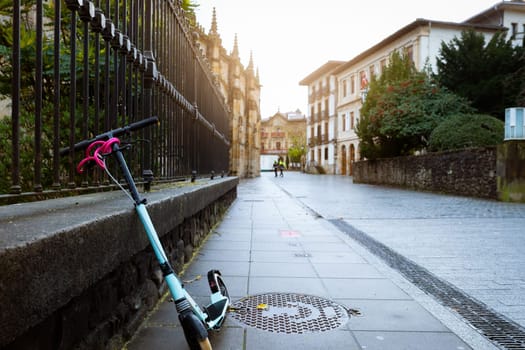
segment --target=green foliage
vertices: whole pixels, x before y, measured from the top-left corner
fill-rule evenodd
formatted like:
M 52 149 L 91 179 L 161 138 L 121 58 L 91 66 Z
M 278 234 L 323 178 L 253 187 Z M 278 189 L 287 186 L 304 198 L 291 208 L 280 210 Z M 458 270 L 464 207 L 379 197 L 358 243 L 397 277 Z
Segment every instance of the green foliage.
M 195 9 L 200 6 L 199 4 L 191 0 L 182 0 L 181 8 L 185 11 L 185 15 L 189 22 L 192 26 L 196 24 L 196 18 Z
M 292 146 L 288 148 L 288 158 L 291 163 L 300 163 L 301 161 L 302 156 L 306 155 L 307 149 L 306 140 L 302 137 L 292 137 L 291 140 Z
M 483 34 L 472 31 L 463 31 L 460 38 L 455 38 L 448 44 L 443 41 L 437 60 L 438 75 L 436 77 L 440 84 L 455 93 L 471 101 L 473 106 L 481 113 L 495 116 L 503 120 L 505 108 L 517 105 L 524 100 L 525 92 L 525 58 L 523 46 L 513 47 L 512 42 L 505 39 L 506 32 L 496 33 L 486 45 Z
M 500 120 L 489 115 L 473 114 L 457 114 L 451 116 L 436 127 L 432 133 L 429 140 L 429 149 L 432 151 L 441 151 L 459 149 L 470 147 L 478 147 L 494 145 L 503 142 L 504 134 L 504 123 Z
M 393 52 L 389 64 L 379 79 L 372 79 L 367 97 L 362 109 L 356 132 L 360 140 L 361 156 L 370 159 L 407 155 L 427 147 L 429 137 L 434 128 L 442 121 L 452 114 L 473 112 L 467 101 L 437 86 L 428 76 L 425 72 L 418 72 L 408 57 Z
M 34 150 L 34 132 L 35 128 L 34 115 L 26 112 L 20 115 L 19 145 L 20 161 L 18 170 L 20 178 L 20 185 L 24 191 L 33 191 L 34 161 L 35 157 Z M 0 121 L 0 135 L 3 135 L 0 139 L 0 175 L 0 193 L 8 193 L 12 182 L 10 168 L 11 164 L 12 146 L 12 130 L 10 118 L 2 118 Z M 45 120 L 42 125 L 43 129 L 41 136 L 41 146 L 43 151 L 42 158 L 42 175 L 43 185 L 49 187 L 52 181 L 52 176 L 51 172 L 52 166 L 52 144 L 53 140 L 52 129 L 52 122 Z M 52 115 L 50 112 L 44 115 Z
M 26 6 L 22 10 L 20 33 L 20 75 L 20 112 L 19 119 L 20 127 L 19 134 L 20 162 L 19 169 L 21 186 L 24 192 L 33 190 L 33 177 L 35 118 L 35 87 L 36 35 L 33 22 L 28 13 L 34 2 L 25 1 Z M 42 55 L 43 59 L 42 112 L 42 179 L 44 187 L 50 187 L 52 163 L 51 144 L 53 138 L 52 129 L 53 104 L 55 95 L 54 76 L 54 43 L 51 37 L 43 36 Z M 68 140 L 66 135 L 69 131 L 69 97 L 71 89 L 70 54 L 70 41 L 69 30 L 64 30 L 60 47 L 59 68 L 61 82 L 60 86 L 62 99 L 60 108 L 61 124 L 60 128 L 61 140 Z M 0 98 L 9 99 L 12 93 L 13 67 L 12 62 L 12 17 L 0 22 Z M 0 193 L 8 193 L 11 185 L 12 128 L 10 116 L 0 116 Z M 83 54 L 81 36 L 77 37 L 76 73 L 78 93 L 83 77 Z M 69 28 L 70 20 L 69 11 L 66 6 L 62 6 L 63 15 L 62 28 Z M 54 13 L 54 2 L 44 3 L 44 12 L 49 19 Z M 12 12 L 12 2 L 0 1 L 0 13 Z M 76 139 L 81 139 L 82 122 L 81 118 L 77 118 Z M 89 53 L 90 67 L 94 67 L 94 46 L 89 46 Z M 76 115 L 82 116 L 82 106 L 78 103 Z M 94 42 L 94 35 L 91 33 L 90 42 Z M 90 68 L 91 79 L 94 74 L 94 70 Z M 111 64 L 111 74 L 113 74 L 113 65 Z M 100 57 L 104 56 L 103 48 Z M 105 86 L 100 86 L 102 92 Z M 89 115 L 95 114 L 90 110 Z

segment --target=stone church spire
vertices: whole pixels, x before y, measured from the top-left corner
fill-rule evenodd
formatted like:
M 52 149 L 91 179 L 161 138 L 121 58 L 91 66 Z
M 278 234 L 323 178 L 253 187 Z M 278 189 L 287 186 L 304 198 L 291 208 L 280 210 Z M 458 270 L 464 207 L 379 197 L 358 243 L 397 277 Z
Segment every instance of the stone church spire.
M 254 67 L 253 62 L 253 53 L 254 52 L 250 51 L 250 56 L 249 63 L 247 69 L 247 70 L 252 71 L 253 71 Z
M 218 35 L 218 29 L 216 15 L 216 9 L 214 6 L 213 11 L 212 20 L 210 32 L 210 35 Z
M 239 57 L 239 52 L 238 43 L 237 34 L 235 34 L 234 43 L 234 45 L 232 53 L 232 57 L 237 58 Z

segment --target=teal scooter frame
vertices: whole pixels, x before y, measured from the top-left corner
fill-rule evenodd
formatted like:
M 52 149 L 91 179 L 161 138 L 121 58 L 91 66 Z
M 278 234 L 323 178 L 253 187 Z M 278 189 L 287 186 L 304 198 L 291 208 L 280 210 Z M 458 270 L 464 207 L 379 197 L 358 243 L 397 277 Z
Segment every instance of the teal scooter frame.
M 211 292 L 209 305 L 201 309 L 186 290 L 171 266 L 146 208 L 146 199 L 141 198 L 122 152 L 126 147 L 120 148 L 120 141 L 117 137 L 159 122 L 157 117 L 150 117 L 121 128 L 112 130 L 88 140 L 81 141 L 74 146 L 75 150 L 86 149 L 86 156 L 77 166 L 77 172 L 83 172 L 85 166 L 94 164 L 105 170 L 117 185 L 130 196 L 134 203 L 136 211 L 143 225 L 160 267 L 169 290 L 174 301 L 180 322 L 183 328 L 185 337 L 190 349 L 203 350 L 212 349 L 208 337 L 208 330 L 219 330 L 225 319 L 230 303 L 229 295 L 223 279 L 218 270 L 210 270 L 207 275 L 209 285 Z M 110 155 L 114 157 L 118 163 L 128 186 L 126 191 L 111 175 L 106 167 L 105 160 Z M 67 154 L 70 149 L 63 149 L 60 154 Z

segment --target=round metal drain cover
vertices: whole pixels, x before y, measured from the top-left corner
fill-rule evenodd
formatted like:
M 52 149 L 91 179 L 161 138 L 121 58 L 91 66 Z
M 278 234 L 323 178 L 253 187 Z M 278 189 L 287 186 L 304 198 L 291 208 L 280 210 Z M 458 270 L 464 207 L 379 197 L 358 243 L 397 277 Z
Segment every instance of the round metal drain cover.
M 288 293 L 269 293 L 256 295 L 246 297 L 232 304 L 230 313 L 231 317 L 251 327 L 275 333 L 297 334 L 328 331 L 339 328 L 348 321 L 349 316 L 345 308 L 327 299 L 309 295 Z

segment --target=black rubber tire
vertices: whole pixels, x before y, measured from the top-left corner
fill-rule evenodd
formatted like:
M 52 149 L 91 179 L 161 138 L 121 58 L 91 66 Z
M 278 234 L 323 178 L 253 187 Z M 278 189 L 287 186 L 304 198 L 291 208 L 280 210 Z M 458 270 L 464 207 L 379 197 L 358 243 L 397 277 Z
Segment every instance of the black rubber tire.
M 220 275 L 218 275 L 216 276 L 219 288 L 220 291 L 222 295 L 228 298 L 228 300 L 230 300 L 229 293 L 225 284 L 224 281 Z
M 220 291 L 222 295 L 230 299 L 228 291 L 220 272 L 217 270 L 210 270 L 208 273 L 208 280 L 211 292 L 214 293 Z
M 185 339 L 189 346 L 191 350 L 199 350 L 212 349 L 208 339 L 207 335 L 207 331 L 202 322 L 190 311 L 183 314 L 179 314 L 179 319 L 184 332 Z

